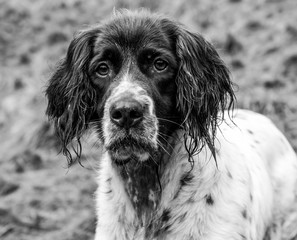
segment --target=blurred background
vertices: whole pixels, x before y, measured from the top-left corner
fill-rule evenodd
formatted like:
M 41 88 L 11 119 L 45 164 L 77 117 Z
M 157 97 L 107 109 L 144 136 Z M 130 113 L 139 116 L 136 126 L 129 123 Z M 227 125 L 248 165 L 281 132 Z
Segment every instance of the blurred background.
M 94 234 L 95 218 L 94 192 L 96 188 L 95 179 L 95 170 L 98 163 L 98 147 L 93 144 L 86 144 L 82 160 L 83 168 L 77 164 L 68 169 L 66 160 L 59 152 L 59 147 L 52 128 L 45 117 L 46 101 L 44 94 L 45 86 L 57 62 L 65 55 L 69 42 L 76 31 L 110 16 L 114 8 L 125 8 L 134 9 L 142 7 L 166 14 L 185 24 L 193 31 L 200 32 L 205 38 L 213 43 L 232 72 L 233 81 L 239 86 L 236 90 L 238 107 L 251 109 L 269 116 L 288 138 L 296 151 L 297 148 L 297 0 L 218 0 L 214 1 L 204 0 L 139 0 L 87 0 L 50 1 L 32 0 L 0 0 L 0 240 L 33 240 L 37 239 L 80 240 L 92 239 Z

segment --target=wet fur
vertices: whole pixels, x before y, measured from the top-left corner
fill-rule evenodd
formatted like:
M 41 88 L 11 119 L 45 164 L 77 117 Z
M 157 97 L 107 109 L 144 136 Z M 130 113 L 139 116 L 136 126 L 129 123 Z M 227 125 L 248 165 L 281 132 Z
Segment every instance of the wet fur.
M 62 61 L 50 80 L 46 93 L 48 100 L 47 113 L 55 125 L 62 146 L 62 150 L 71 165 L 74 159 L 71 153 L 71 143 L 74 138 L 79 143 L 75 153 L 79 158 L 82 152 L 80 140 L 86 129 L 92 127 L 96 131 L 105 149 L 100 160 L 100 167 L 98 181 L 99 185 L 96 198 L 98 219 L 95 239 L 215 239 L 247 239 L 251 240 L 274 239 L 282 235 L 284 222 L 291 206 L 296 199 L 297 160 L 294 152 L 285 138 L 265 117 L 251 112 L 239 110 L 231 117 L 235 99 L 232 83 L 227 68 L 212 45 L 200 35 L 192 33 L 179 23 L 162 16 L 144 11 L 133 12 L 123 11 L 117 13 L 109 20 L 78 33 L 71 42 L 66 57 Z M 110 121 L 110 108 L 118 99 L 123 101 L 128 98 L 145 106 L 143 122 L 128 132 L 119 128 Z M 160 75 L 147 70 L 152 68 L 143 57 L 152 49 L 169 62 L 168 70 Z M 96 73 L 99 61 L 107 58 L 112 65 L 112 72 L 108 81 L 99 77 Z M 129 158 L 121 158 L 121 153 L 128 154 L 132 152 Z

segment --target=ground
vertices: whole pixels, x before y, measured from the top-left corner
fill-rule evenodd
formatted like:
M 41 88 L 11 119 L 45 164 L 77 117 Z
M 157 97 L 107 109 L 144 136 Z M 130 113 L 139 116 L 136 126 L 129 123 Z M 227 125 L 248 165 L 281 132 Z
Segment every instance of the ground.
M 12 0 L 8 1 L 0 0 L 0 218 L 0 239 L 7 240 L 52 239 L 67 240 L 92 239 L 94 235 L 95 217 L 94 192 L 96 188 L 95 171 L 98 165 L 100 148 L 97 144 L 86 144 L 82 161 L 83 167 L 76 163 L 68 170 L 66 158 L 59 153 L 59 145 L 53 131 L 45 116 L 46 102 L 44 91 L 48 80 L 56 64 L 65 54 L 69 42 L 76 31 L 110 16 L 115 8 L 132 8 L 145 7 L 168 15 L 180 21 L 193 31 L 199 32 L 214 44 L 231 71 L 233 80 L 236 84 L 237 107 L 251 109 L 269 116 L 288 138 L 296 151 L 297 148 L 297 1 L 293 0 L 219 0 L 215 1 L 201 0 L 153 0 L 149 1 L 115 0 L 63 1 Z M 87 142 L 92 136 L 86 135 Z

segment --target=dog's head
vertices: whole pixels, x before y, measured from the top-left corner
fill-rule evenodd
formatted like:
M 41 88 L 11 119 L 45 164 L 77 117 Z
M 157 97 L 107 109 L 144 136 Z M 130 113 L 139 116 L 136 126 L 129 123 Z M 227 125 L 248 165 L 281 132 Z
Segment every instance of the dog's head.
M 143 161 L 155 156 L 165 148 L 169 136 L 178 128 L 183 129 L 186 135 L 192 137 L 186 146 L 190 157 L 206 143 L 214 153 L 213 143 L 218 122 L 218 112 L 225 108 L 232 109 L 234 96 L 228 70 L 211 44 L 206 41 L 201 35 L 192 33 L 176 22 L 144 11 L 136 12 L 123 11 L 116 14 L 111 20 L 78 33 L 71 42 L 66 57 L 50 80 L 46 93 L 48 100 L 47 114 L 54 120 L 58 134 L 63 144 L 63 152 L 71 159 L 67 146 L 73 138 L 79 139 L 87 128 L 92 124 L 96 126 L 101 140 L 115 162 L 124 163 L 132 158 Z

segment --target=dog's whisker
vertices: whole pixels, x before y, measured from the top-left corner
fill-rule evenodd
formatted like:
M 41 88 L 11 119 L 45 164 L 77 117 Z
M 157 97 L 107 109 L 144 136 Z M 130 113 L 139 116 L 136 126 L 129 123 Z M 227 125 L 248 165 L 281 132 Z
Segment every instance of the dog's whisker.
M 161 133 L 159 133 L 159 137 L 162 138 L 162 139 L 166 144 L 169 148 L 171 148 L 172 151 L 174 148 L 171 144 L 171 142 L 170 144 L 166 138 L 166 134 L 165 137 L 161 135 L 164 135 Z M 163 145 L 160 141 L 158 142 L 162 145 Z
M 171 123 L 179 127 L 182 127 L 182 125 L 176 122 L 169 119 L 170 118 L 164 119 L 166 118 L 157 117 L 157 119 L 163 121 Z
M 170 156 L 170 154 L 166 148 L 164 147 L 162 143 L 157 140 L 158 146 L 162 149 L 164 149 L 162 150 Z
M 159 165 L 152 155 L 149 153 L 149 158 L 153 161 L 156 166 L 160 166 Z

